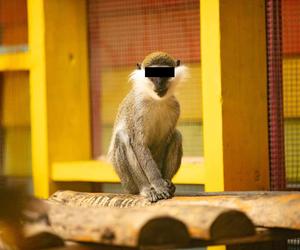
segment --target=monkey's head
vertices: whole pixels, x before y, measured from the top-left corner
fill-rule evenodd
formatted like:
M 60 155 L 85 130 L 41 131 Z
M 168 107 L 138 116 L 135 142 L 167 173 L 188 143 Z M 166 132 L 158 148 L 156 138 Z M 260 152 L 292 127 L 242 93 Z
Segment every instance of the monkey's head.
M 187 68 L 184 66 L 180 66 L 180 60 L 175 61 L 171 56 L 164 52 L 153 52 L 145 57 L 142 64 L 137 64 L 137 69 L 130 76 L 130 80 L 132 80 L 135 88 L 139 90 L 157 100 L 164 99 L 173 95 L 176 86 L 187 74 Z

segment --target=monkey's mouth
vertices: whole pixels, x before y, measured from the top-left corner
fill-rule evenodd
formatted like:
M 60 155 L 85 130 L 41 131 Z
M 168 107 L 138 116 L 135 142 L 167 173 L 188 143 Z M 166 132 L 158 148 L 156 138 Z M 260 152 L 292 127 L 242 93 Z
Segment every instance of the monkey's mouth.
M 155 91 L 159 97 L 162 97 L 167 93 L 168 89 L 169 88 L 164 88 L 166 89 L 159 89 L 155 90 Z

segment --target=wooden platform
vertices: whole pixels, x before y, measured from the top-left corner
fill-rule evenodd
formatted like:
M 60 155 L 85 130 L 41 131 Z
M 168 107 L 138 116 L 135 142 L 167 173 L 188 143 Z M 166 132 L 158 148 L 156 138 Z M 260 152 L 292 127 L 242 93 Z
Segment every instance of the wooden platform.
M 138 249 L 170 249 L 220 245 L 227 245 L 229 249 L 285 249 L 287 239 L 300 238 L 300 192 L 246 192 L 198 193 L 187 196 L 177 196 L 167 200 L 162 200 L 156 203 L 150 203 L 140 196 L 121 194 L 93 193 L 86 193 L 70 191 L 59 191 L 55 193 L 47 200 L 40 200 L 20 195 L 20 190 L 0 190 L 0 200 L 2 205 L 0 211 L 1 229 L 0 244 L 21 249 Z
M 300 192 L 236 192 L 214 193 L 199 193 L 188 196 L 178 196 L 168 200 L 163 200 L 152 204 L 140 196 L 120 194 L 85 193 L 69 191 L 58 191 L 49 198 L 50 211 L 48 214 L 53 230 L 64 239 L 82 243 L 80 245 L 64 247 L 60 249 L 120 249 L 144 247 L 163 249 L 169 249 L 181 247 L 192 247 L 216 245 L 227 245 L 234 249 L 257 249 L 275 249 L 272 242 L 276 241 L 276 249 L 285 249 L 279 247 L 285 245 L 285 240 L 300 237 Z

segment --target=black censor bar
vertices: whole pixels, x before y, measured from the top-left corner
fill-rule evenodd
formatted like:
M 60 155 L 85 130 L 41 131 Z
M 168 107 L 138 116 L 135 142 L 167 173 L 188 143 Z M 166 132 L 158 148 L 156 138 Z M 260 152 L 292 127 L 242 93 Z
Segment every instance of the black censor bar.
M 175 71 L 174 67 L 145 67 L 145 77 L 174 77 L 175 73 Z

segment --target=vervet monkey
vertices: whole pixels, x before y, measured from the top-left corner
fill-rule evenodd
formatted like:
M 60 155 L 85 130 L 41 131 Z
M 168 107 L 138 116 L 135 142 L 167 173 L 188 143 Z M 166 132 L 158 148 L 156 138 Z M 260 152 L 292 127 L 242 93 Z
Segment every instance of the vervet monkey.
M 180 132 L 176 129 L 176 125 L 180 112 L 180 105 L 174 94 L 175 87 L 179 82 L 183 81 L 187 74 L 187 68 L 184 66 L 180 66 L 180 61 L 175 61 L 169 54 L 162 52 L 155 52 L 148 55 L 141 64 L 137 64 L 138 68 L 132 72 L 129 78 L 133 85 L 132 89 L 122 102 L 119 107 L 114 127 L 111 141 L 108 156 L 121 180 L 122 185 L 126 191 L 132 194 L 140 194 L 146 197 L 149 201 L 154 202 L 160 199 L 166 199 L 172 197 L 175 191 L 175 187 L 171 181 L 172 178 L 180 167 L 182 155 L 182 137 Z M 150 73 L 149 77 L 146 77 L 148 69 Z

